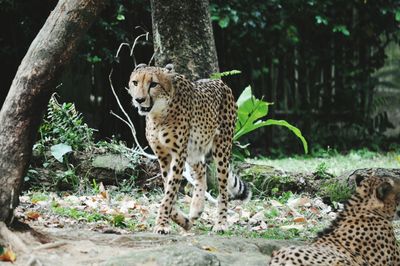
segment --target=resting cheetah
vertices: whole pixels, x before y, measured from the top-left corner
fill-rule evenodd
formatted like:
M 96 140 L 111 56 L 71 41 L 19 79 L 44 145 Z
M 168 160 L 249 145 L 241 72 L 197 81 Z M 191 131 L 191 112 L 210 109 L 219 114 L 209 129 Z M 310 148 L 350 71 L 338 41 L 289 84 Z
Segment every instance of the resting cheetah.
M 230 174 L 229 167 L 234 129 L 236 120 L 236 104 L 230 88 L 220 80 L 203 80 L 192 83 L 182 75 L 175 73 L 172 65 L 168 65 L 164 68 L 150 67 L 140 63 L 132 73 L 129 82 L 129 92 L 133 98 L 133 105 L 138 108 L 139 114 L 146 116 L 146 137 L 159 162 L 164 183 L 165 193 L 158 212 L 154 232 L 166 235 L 170 230 L 168 223 L 170 218 L 186 230 L 190 229 L 195 219 L 199 218 L 203 210 L 204 206 L 206 187 L 206 174 L 205 155 L 211 151 L 216 162 L 219 188 L 218 207 L 218 218 L 213 228 L 217 231 L 227 230 L 227 206 L 229 193 L 235 198 L 244 199 L 250 195 L 248 185 L 237 177 Z M 174 207 L 184 167 L 186 162 L 190 167 L 192 176 L 195 182 L 194 190 L 188 218 Z
M 389 174 L 383 169 L 356 170 L 352 175 L 355 179 L 357 185 L 355 194 L 346 202 L 344 210 L 340 212 L 329 228 L 324 231 L 308 246 L 283 248 L 273 253 L 270 265 L 274 266 L 281 265 L 300 265 L 305 266 L 309 265 L 378 266 L 400 266 L 400 250 L 395 238 L 392 221 L 400 212 L 400 175 Z

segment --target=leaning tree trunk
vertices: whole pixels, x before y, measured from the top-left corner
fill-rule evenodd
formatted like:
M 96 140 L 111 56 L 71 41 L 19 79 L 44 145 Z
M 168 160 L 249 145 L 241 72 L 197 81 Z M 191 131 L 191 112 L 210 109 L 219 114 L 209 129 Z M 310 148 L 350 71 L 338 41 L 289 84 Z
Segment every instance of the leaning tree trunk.
M 56 86 L 61 73 L 74 53 L 81 38 L 105 5 L 106 0 L 60 0 L 29 48 L 19 67 L 7 97 L 0 112 L 0 221 L 11 223 L 14 209 L 18 204 L 18 199 L 25 174 L 26 174 L 31 154 L 32 148 L 40 122 L 50 96 Z
M 166 0 L 151 0 L 154 45 L 155 51 L 155 61 L 157 66 L 164 66 L 169 63 L 173 63 L 176 71 L 185 75 L 191 79 L 207 78 L 213 73 L 218 71 L 218 63 L 209 10 L 209 0 L 174 1 Z

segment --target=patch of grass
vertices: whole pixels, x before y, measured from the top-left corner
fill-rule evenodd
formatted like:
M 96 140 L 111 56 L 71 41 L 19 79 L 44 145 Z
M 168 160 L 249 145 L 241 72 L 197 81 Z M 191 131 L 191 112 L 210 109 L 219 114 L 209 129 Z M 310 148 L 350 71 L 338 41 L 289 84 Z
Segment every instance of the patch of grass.
M 47 201 L 49 199 L 49 195 L 45 193 L 40 192 L 37 192 L 33 193 L 31 197 L 31 201 L 32 203 L 36 203 L 40 201 Z
M 255 238 L 287 240 L 308 240 L 316 236 L 317 232 L 321 230 L 319 227 L 313 228 L 307 228 L 307 230 L 299 230 L 295 228 L 287 229 L 283 230 L 282 228 L 272 226 L 264 230 L 256 231 L 251 231 L 246 227 L 238 225 L 234 225 L 236 226 L 231 227 L 228 231 L 220 233 L 217 235 L 226 236 L 235 236 L 247 238 Z
M 344 202 L 351 197 L 351 196 L 353 192 L 353 188 L 348 186 L 348 184 L 343 182 L 330 180 L 324 183 L 319 194 L 323 197 L 328 197 L 331 203 L 338 202 Z
M 316 168 L 314 173 L 319 177 L 323 179 L 326 179 L 332 176 L 328 172 L 328 166 L 326 162 L 321 162 Z
M 99 213 L 92 213 L 79 210 L 75 209 L 76 208 L 71 208 L 56 206 L 52 206 L 52 211 L 57 214 L 61 216 L 72 218 L 78 220 L 86 220 L 87 222 L 108 221 L 109 221 L 109 217 L 106 215 Z
M 327 152 L 325 155 L 317 157 L 313 156 L 300 156 L 288 157 L 281 159 L 271 159 L 267 158 L 251 159 L 247 159 L 248 162 L 266 166 L 270 166 L 283 171 L 292 172 L 312 173 L 323 163 L 331 167 L 329 169 L 330 174 L 337 176 L 346 172 L 361 168 L 381 167 L 388 168 L 396 168 L 400 167 L 400 160 L 397 159 L 400 152 L 380 153 L 372 152 L 364 149 L 362 150 L 354 150 L 346 154 L 340 154 L 332 152 Z
M 121 214 L 118 214 L 113 216 L 111 222 L 113 226 L 118 227 L 126 227 L 125 218 L 125 216 Z

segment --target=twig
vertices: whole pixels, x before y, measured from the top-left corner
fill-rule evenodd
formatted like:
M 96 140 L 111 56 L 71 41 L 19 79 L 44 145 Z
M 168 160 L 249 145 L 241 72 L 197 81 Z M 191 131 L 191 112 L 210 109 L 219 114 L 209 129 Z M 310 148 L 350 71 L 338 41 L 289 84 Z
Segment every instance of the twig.
M 148 40 L 148 36 L 149 34 L 148 32 L 143 34 L 142 34 L 136 37 L 134 41 L 133 45 L 130 51 L 130 56 L 134 57 L 133 58 L 135 67 L 137 66 L 136 59 L 133 52 L 134 52 L 134 48 L 136 47 L 137 42 L 141 37 L 146 36 L 146 40 Z
M 128 125 L 129 123 L 136 146 L 139 148 L 142 153 L 146 153 L 145 152 L 140 145 L 137 139 L 136 135 L 136 131 L 132 122 L 129 116 L 123 107 L 116 93 L 113 85 L 111 75 L 112 77 L 113 69 L 111 69 L 109 76 L 109 81 L 111 89 L 119 107 L 127 119 L 128 120 L 122 120 L 125 121 Z
M 148 65 L 151 65 L 152 61 L 154 60 L 155 56 L 156 53 L 154 52 L 148 63 Z

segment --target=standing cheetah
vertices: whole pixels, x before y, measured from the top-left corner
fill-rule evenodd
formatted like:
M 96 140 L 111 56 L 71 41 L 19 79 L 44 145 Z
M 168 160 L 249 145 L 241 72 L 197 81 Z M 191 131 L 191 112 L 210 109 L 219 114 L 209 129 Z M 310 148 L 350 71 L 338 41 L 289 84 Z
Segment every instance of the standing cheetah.
M 400 213 L 400 170 L 395 174 L 379 168 L 378 169 L 358 170 L 353 173 L 357 185 L 355 194 L 346 202 L 344 210 L 340 212 L 329 228 L 324 231 L 308 246 L 291 247 L 283 248 L 273 253 L 270 265 L 275 266 L 294 265 L 309 266 L 313 265 L 328 266 L 400 266 L 400 250 L 397 244 L 392 223 L 393 219 L 398 217 Z
M 212 152 L 217 167 L 219 191 L 218 204 L 218 218 L 212 230 L 222 231 L 227 229 L 227 206 L 229 194 L 235 198 L 245 199 L 250 196 L 248 185 L 237 177 L 231 174 L 229 170 L 232 142 L 236 119 L 236 104 L 230 88 L 220 80 L 202 80 L 194 83 L 188 80 L 184 76 L 174 72 L 172 65 L 168 65 L 164 68 L 150 67 L 140 63 L 132 73 L 129 82 L 129 92 L 133 99 L 134 106 L 138 108 L 139 114 L 146 116 L 146 137 L 159 162 L 164 183 L 165 193 L 158 212 L 154 232 L 162 234 L 166 234 L 170 232 L 169 223 L 170 218 L 186 230 L 190 229 L 195 219 L 199 218 L 204 208 L 206 185 L 206 170 L 205 157 L 207 153 Z M 195 182 L 189 216 L 189 219 L 174 207 L 185 163 L 191 167 L 191 174 Z

